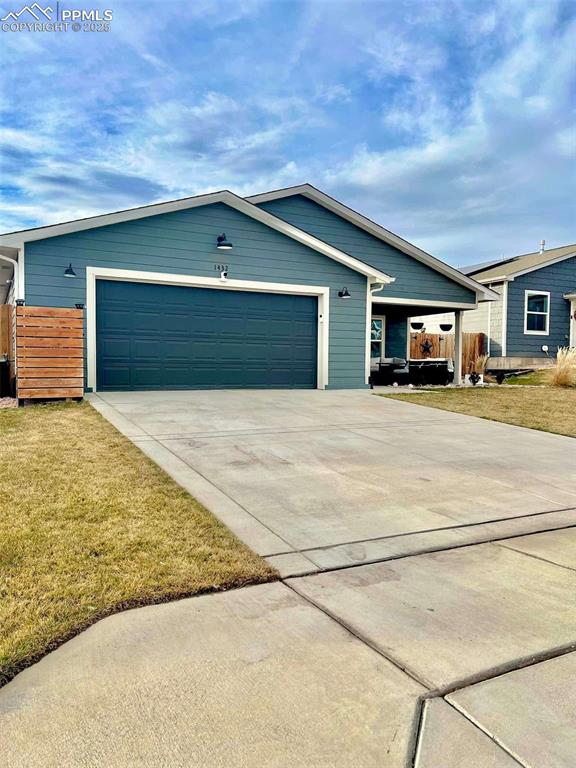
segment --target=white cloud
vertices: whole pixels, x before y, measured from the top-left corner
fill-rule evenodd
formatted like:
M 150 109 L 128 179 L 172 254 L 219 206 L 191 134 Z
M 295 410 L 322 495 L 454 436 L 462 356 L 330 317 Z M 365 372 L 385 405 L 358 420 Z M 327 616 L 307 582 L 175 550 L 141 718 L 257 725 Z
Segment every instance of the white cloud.
M 124 2 L 115 14 L 115 36 L 61 38 L 57 48 L 46 41 L 17 50 L 3 87 L 3 176 L 12 197 L 3 201 L 4 230 L 45 223 L 224 188 L 246 194 L 308 180 L 439 256 L 458 263 L 531 249 L 543 236 L 550 242 L 575 239 L 569 230 L 575 176 L 567 169 L 574 151 L 573 116 L 570 96 L 575 28 L 556 1 L 489 0 L 483 5 L 438 0 L 434 3 L 317 3 L 291 4 L 205 0 L 157 4 Z M 37 77 L 24 76 L 32 65 Z M 26 100 L 11 97 L 25 91 Z

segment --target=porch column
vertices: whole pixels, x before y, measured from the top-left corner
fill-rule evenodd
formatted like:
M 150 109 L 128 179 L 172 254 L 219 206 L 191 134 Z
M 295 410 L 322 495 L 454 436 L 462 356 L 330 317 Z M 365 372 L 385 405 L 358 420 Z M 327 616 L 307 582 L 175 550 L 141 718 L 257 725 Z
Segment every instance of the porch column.
M 453 383 L 459 386 L 462 382 L 462 326 L 463 310 L 455 310 L 455 341 L 454 364 L 454 379 Z

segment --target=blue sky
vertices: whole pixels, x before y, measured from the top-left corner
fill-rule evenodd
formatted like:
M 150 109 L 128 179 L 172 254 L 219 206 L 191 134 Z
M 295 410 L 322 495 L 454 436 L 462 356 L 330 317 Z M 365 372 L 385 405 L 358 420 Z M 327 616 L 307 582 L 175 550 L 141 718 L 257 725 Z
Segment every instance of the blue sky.
M 0 33 L 0 132 L 1 182 L 0 231 L 19 229 L 226 188 L 244 195 L 308 181 L 451 264 L 459 265 L 537 249 L 541 237 L 551 246 L 575 242 L 575 98 L 576 3 L 551 0 L 410 0 L 306 0 L 157 0 L 110 0 L 99 5 L 114 10 L 111 33 Z M 21 5 L 0 0 L 1 16 Z M 65 7 L 97 7 L 91 1 L 61 4 Z

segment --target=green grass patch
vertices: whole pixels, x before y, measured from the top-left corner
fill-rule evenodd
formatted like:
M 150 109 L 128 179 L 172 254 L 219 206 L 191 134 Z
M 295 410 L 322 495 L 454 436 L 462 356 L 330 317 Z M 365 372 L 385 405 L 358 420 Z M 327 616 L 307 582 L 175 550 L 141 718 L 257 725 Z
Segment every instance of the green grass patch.
M 275 571 L 237 539 L 218 520 L 99 415 L 87 403 L 39 406 L 0 411 L 0 652 L 0 684 L 56 646 L 105 615 L 130 607 L 161 602 L 208 591 L 267 581 L 276 577 Z
M 505 383 L 507 384 L 529 386 L 550 386 L 551 380 L 551 369 L 541 369 L 525 374 L 513 376 L 506 379 Z

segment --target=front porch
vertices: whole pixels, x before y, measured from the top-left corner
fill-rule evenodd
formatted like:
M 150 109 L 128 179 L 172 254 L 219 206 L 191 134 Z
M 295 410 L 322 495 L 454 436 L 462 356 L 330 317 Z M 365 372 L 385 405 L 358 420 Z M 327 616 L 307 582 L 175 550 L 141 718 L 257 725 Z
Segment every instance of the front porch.
M 435 315 L 446 312 L 453 312 L 454 319 L 443 327 L 444 333 L 453 335 L 452 355 L 441 356 L 439 349 L 444 349 L 445 344 L 437 349 L 431 345 L 429 354 L 423 356 L 437 363 L 433 376 L 435 383 L 448 383 L 448 379 L 455 385 L 461 385 L 463 372 L 462 357 L 463 342 L 462 317 L 465 309 L 475 309 L 475 305 L 449 305 L 445 302 L 419 304 L 408 300 L 399 303 L 388 300 L 377 300 L 373 297 L 370 327 L 370 381 L 375 381 L 375 373 L 379 371 L 381 362 L 387 360 L 404 361 L 408 364 L 416 359 L 411 348 L 411 334 L 419 329 L 411 328 L 411 319 L 429 315 Z

